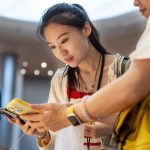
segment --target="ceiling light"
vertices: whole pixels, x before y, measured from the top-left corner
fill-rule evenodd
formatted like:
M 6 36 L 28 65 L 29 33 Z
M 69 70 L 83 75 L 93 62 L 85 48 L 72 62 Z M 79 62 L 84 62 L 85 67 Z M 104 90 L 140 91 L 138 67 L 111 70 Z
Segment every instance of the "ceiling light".
M 48 73 L 49 76 L 52 76 L 53 75 L 53 71 L 51 70 L 49 70 Z
M 26 74 L 26 70 L 24 68 L 20 70 L 20 72 L 23 76 L 24 75 Z
M 46 68 L 47 67 L 47 63 L 46 62 L 42 62 L 41 65 L 42 68 Z
M 39 70 L 35 70 L 34 72 L 34 76 L 35 74 L 36 76 L 40 74 L 40 71 Z
M 26 61 L 25 61 L 21 64 L 25 67 L 29 66 L 28 65 L 28 62 Z

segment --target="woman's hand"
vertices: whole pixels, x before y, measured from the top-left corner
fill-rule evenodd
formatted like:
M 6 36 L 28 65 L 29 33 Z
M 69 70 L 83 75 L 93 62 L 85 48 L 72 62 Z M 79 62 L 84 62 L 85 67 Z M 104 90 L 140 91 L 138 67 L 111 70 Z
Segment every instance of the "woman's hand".
M 8 121 L 12 124 L 18 125 L 21 130 L 26 134 L 32 136 L 34 135 L 35 129 L 36 128 L 32 128 L 28 125 L 27 121 L 26 123 L 22 123 L 22 122 L 19 117 L 18 118 L 14 119 L 16 120 L 8 118 Z
M 37 128 L 37 129 L 30 126 L 27 121 L 25 122 L 23 122 L 19 117 L 15 119 L 16 120 L 9 118 L 8 117 L 8 121 L 12 124 L 18 125 L 21 130 L 26 134 L 30 136 L 35 136 L 35 135 L 40 137 L 41 136 L 45 133 L 45 130 L 42 128 Z
M 95 138 L 95 139 L 100 137 L 108 135 L 112 133 L 112 126 L 107 125 L 99 122 L 94 122 L 96 123 L 90 123 L 84 124 L 85 129 L 84 130 L 84 134 L 85 136 Z
M 66 104 L 50 103 L 45 103 L 47 104 L 31 105 L 32 108 L 35 109 L 42 111 L 42 113 L 38 114 L 22 115 L 21 117 L 22 119 L 27 121 L 29 126 L 30 126 L 34 128 L 42 128 L 46 130 L 58 131 L 59 130 L 70 125 L 72 125 L 71 124 L 67 118 L 67 112 L 66 108 L 67 108 Z

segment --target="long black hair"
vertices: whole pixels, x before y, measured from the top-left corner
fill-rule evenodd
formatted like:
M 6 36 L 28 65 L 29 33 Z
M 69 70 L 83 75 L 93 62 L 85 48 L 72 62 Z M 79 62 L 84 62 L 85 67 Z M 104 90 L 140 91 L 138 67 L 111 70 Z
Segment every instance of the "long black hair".
M 84 27 L 86 22 L 88 22 L 91 27 L 91 33 L 88 38 L 91 43 L 100 54 L 101 52 L 101 54 L 103 58 L 105 54 L 109 54 L 108 53 L 105 49 L 100 43 L 99 33 L 93 25 L 88 16 L 85 10 L 81 5 L 77 4 L 59 3 L 55 5 L 54 5 L 47 10 L 44 14 L 41 19 L 41 22 L 37 30 L 37 33 L 40 39 L 45 39 L 44 32 L 45 27 L 46 27 L 51 23 L 57 23 L 59 24 L 72 26 L 77 28 L 81 31 Z M 71 66 L 66 66 L 65 72 L 67 69 L 68 79 L 69 84 L 73 89 L 78 83 L 78 82 L 75 74 L 77 73 L 78 75 L 79 71 L 78 67 L 74 68 L 70 67 Z

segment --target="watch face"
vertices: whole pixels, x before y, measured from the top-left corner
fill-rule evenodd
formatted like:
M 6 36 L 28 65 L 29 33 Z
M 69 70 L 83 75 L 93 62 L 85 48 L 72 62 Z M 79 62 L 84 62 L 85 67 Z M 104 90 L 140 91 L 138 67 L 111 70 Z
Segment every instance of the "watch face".
M 76 126 L 81 124 L 79 120 L 74 114 L 71 114 L 67 116 L 69 121 L 71 122 L 73 126 Z

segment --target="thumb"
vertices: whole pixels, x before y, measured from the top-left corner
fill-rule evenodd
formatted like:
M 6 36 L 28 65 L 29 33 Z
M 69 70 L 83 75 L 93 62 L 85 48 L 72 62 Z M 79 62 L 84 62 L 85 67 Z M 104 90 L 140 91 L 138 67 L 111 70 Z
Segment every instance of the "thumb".
M 41 110 L 41 111 L 44 110 L 49 110 L 50 106 L 50 104 L 48 103 L 44 103 L 46 104 L 32 104 L 31 107 L 32 109 Z

